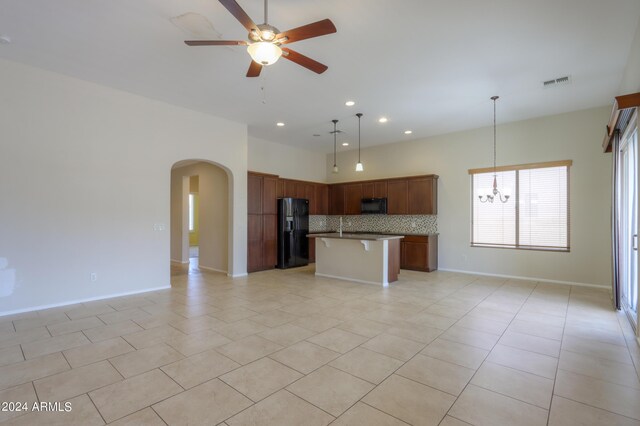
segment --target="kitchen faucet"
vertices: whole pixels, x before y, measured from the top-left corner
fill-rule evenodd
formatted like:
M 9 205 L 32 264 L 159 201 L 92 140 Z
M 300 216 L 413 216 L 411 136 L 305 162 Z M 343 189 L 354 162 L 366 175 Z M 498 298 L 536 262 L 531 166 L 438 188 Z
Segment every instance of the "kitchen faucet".
M 341 216 L 339 219 L 339 236 L 342 237 L 343 225 L 343 219 Z

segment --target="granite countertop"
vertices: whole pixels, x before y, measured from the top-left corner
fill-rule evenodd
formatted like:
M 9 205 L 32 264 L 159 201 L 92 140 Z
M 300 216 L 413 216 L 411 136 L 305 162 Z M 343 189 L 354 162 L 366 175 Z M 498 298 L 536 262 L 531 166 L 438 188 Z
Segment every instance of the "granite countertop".
M 364 233 L 344 232 L 344 230 L 341 237 L 338 232 L 332 233 L 314 233 L 306 235 L 311 238 L 324 238 L 343 239 L 362 240 L 377 241 L 382 240 L 401 239 L 405 237 L 402 235 L 379 234 L 371 233 Z
M 372 235 L 391 236 L 389 235 L 398 236 L 436 236 L 440 233 L 426 233 L 428 234 L 398 232 L 394 233 L 388 232 L 378 232 L 356 231 L 344 231 L 343 229 L 343 234 L 351 234 L 360 235 L 358 234 L 367 235 Z M 322 231 L 312 232 L 307 235 L 314 236 L 320 234 L 334 233 L 338 233 L 338 231 L 327 230 L 329 231 Z

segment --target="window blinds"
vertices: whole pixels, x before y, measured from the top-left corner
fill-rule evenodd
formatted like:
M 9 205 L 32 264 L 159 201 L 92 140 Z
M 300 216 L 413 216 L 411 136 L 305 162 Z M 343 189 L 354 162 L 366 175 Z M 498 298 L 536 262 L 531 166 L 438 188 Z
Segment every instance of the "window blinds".
M 478 195 L 487 193 L 488 188 L 492 188 L 494 174 L 493 169 L 482 169 L 470 170 L 472 189 L 472 206 L 471 245 L 476 246 L 569 251 L 569 171 L 570 161 L 505 167 L 500 167 L 496 172 L 498 188 L 502 193 L 510 195 L 510 199 L 505 204 L 496 198 L 493 203 L 480 201 Z

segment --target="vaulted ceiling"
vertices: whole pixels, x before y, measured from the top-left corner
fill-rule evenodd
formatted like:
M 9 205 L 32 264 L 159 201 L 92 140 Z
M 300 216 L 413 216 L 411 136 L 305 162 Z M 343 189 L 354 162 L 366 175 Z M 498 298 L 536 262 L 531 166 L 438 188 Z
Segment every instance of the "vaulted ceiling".
M 196 29 L 180 29 L 170 18 L 191 12 L 204 16 L 214 27 L 206 37 L 246 40 L 247 32 L 217 0 L 0 0 L 0 35 L 10 36 L 12 43 L 0 45 L 0 58 L 21 62 L 247 124 L 251 136 L 322 152 L 332 151 L 331 119 L 337 118 L 345 140 L 357 138 L 356 112 L 363 112 L 362 131 L 364 147 L 490 125 L 492 117 L 491 95 L 497 94 L 499 123 L 610 104 L 617 91 L 640 15 L 640 0 L 447 0 L 384 0 L 270 0 L 269 23 L 284 30 L 329 17 L 337 27 L 338 33 L 293 44 L 294 49 L 329 66 L 320 76 L 284 59 L 265 69 L 260 78 L 245 78 L 250 59 L 244 47 L 187 47 L 182 40 L 197 37 Z M 237 0 L 257 24 L 263 21 L 262 0 Z M 544 89 L 541 82 L 570 74 L 571 84 Z M 389 118 L 386 124 L 376 122 L 381 115 Z M 355 107 L 345 107 L 346 100 L 355 100 Z

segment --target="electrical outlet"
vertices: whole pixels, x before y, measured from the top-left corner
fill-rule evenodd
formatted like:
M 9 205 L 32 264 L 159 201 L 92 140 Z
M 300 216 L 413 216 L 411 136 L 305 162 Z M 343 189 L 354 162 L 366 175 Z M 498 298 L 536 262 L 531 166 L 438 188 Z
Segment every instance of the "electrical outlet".
M 98 274 L 94 272 L 90 274 L 90 278 L 91 282 L 96 282 L 98 279 Z

